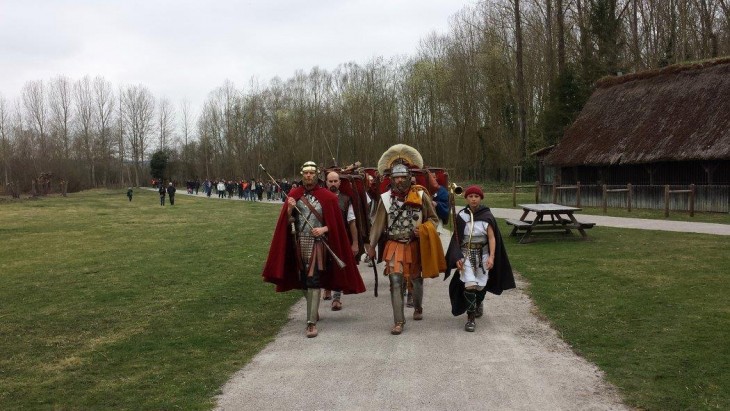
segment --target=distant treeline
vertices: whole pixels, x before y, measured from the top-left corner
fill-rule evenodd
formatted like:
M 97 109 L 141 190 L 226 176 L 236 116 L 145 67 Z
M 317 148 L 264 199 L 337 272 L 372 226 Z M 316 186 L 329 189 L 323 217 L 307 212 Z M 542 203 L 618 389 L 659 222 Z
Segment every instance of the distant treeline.
M 345 165 L 357 161 L 374 166 L 382 152 L 393 143 L 407 143 L 420 150 L 427 165 L 446 167 L 455 179 L 509 181 L 514 165 L 524 165 L 523 178 L 533 180 L 534 161 L 529 153 L 559 140 L 592 91 L 597 78 L 730 54 L 730 0 L 490 0 L 466 7 L 451 17 L 447 35 L 428 34 L 412 57 L 376 58 L 364 63 L 343 63 L 330 72 L 316 67 L 287 79 L 274 78 L 265 83 L 254 81 L 239 89 L 230 80 L 211 92 L 199 113 L 191 113 L 189 102 L 175 105 L 165 98 L 157 98 L 143 85 L 115 87 L 102 77 L 73 80 L 63 76 L 27 82 L 16 102 L 0 97 L 0 176 L 5 184 L 15 181 L 24 190 L 30 190 L 31 180 L 45 172 L 68 182 L 69 191 L 98 186 L 138 185 L 149 178 L 148 160 L 153 151 L 161 149 L 169 153 L 168 178 L 180 181 L 198 178 L 259 178 L 258 163 L 263 163 L 274 176 L 294 176 L 298 165 L 307 160 Z

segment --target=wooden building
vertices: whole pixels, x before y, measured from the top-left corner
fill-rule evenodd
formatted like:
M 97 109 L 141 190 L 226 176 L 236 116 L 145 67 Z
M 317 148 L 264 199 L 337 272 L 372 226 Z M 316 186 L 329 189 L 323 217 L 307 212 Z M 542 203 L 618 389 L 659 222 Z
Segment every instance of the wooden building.
M 583 185 L 615 185 L 654 186 L 673 185 L 730 186 L 730 57 L 698 63 L 671 66 L 662 69 L 602 79 L 577 118 L 557 145 L 550 150 L 537 153 L 544 178 L 541 182 L 568 185 L 579 182 Z M 727 200 L 723 209 L 707 211 L 727 211 Z

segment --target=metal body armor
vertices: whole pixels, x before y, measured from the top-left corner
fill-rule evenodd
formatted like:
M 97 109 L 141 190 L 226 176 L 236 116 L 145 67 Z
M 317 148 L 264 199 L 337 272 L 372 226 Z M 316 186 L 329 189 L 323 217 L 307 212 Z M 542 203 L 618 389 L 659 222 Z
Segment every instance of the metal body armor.
M 402 204 L 403 202 L 393 200 L 388 192 L 382 198 L 387 211 L 387 239 L 402 242 L 408 242 L 414 239 L 414 229 L 421 225 L 423 218 L 421 209 Z
M 297 215 L 295 220 L 296 228 L 298 235 L 300 250 L 302 258 L 305 262 L 309 261 L 315 241 L 319 241 L 323 240 L 325 236 L 321 236 L 317 239 L 311 234 L 312 228 L 318 228 L 324 226 L 316 216 L 304 202 L 300 198 L 295 206 L 302 212 Z M 323 211 L 321 204 L 313 195 L 305 194 L 306 199 L 321 216 Z
M 296 217 L 296 228 L 299 235 L 311 235 L 312 228 L 318 228 L 323 226 L 312 211 L 310 209 L 300 198 L 296 203 L 296 207 L 301 210 L 301 214 Z M 321 215 L 322 215 L 323 210 L 321 205 L 315 196 L 308 194 L 304 194 L 304 196 L 314 209 Z M 303 220 L 308 220 L 310 224 L 308 224 Z

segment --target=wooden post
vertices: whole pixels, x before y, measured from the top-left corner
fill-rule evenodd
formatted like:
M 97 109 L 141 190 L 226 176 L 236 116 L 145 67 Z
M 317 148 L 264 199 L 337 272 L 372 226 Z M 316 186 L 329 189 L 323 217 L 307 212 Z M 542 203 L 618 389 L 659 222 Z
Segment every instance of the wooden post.
M 516 182 L 513 178 L 512 195 L 513 193 L 513 207 L 516 207 L 516 193 L 517 189 L 516 186 Z
M 665 199 L 665 203 L 664 216 L 665 218 L 669 216 L 669 195 L 670 188 L 669 190 L 669 185 L 665 185 L 665 196 L 664 194 Z
M 631 212 L 632 206 L 632 185 L 633 184 L 629 183 L 627 185 L 627 196 L 628 196 L 627 200 L 627 204 L 628 212 Z
M 556 184 L 557 183 L 553 182 L 552 187 L 552 201 L 553 203 L 557 203 L 557 193 Z
M 694 183 L 690 185 L 689 204 L 689 211 L 690 217 L 694 217 L 695 196 L 695 192 L 696 188 Z
M 540 188 L 540 183 L 541 182 L 537 181 L 535 183 L 535 203 L 538 204 L 539 204 Z
M 606 214 L 607 212 L 607 188 L 606 184 L 603 184 L 602 189 L 603 198 L 602 196 L 603 213 Z
M 576 207 L 579 208 L 581 207 L 581 190 L 580 181 L 577 181 L 576 190 Z

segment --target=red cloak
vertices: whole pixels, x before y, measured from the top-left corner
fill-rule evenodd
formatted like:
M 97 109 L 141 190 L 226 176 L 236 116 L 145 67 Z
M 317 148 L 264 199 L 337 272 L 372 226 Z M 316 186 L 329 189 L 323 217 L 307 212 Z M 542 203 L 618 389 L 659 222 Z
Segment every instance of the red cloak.
M 339 205 L 337 195 L 324 188 L 318 186 L 310 191 L 322 206 L 322 215 L 328 228 L 327 243 L 335 254 L 345 263 L 345 267 L 341 269 L 327 252 L 328 259 L 325 272 L 320 274 L 320 287 L 332 290 L 341 290 L 346 294 L 356 294 L 366 291 L 365 287 L 353 256 Z M 299 273 L 297 269 L 295 242 L 291 232 L 291 225 L 288 220 L 287 204 L 284 203 L 275 229 L 266 263 L 262 274 L 264 281 L 275 284 L 277 293 L 303 288 Z M 296 187 L 288 195 L 298 201 L 304 193 L 304 187 Z

